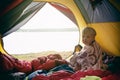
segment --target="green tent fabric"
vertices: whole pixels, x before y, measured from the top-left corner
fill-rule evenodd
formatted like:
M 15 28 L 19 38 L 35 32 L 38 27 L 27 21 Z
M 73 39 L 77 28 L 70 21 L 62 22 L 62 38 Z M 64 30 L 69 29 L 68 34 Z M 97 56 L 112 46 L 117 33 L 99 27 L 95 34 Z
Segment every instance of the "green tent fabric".
M 2 16 L 0 16 L 0 33 L 2 34 L 6 32 L 12 28 L 13 28 L 13 26 L 17 21 L 18 20 L 20 15 L 22 14 L 24 9 L 29 5 L 27 4 L 30 4 L 32 0 L 24 0 L 23 2 L 18 5 L 16 5 L 18 6 L 12 9 Z
M 3 36 L 7 35 L 12 32 L 16 31 L 18 29 L 23 25 L 31 18 L 32 18 L 33 14 L 34 16 L 35 14 L 39 9 L 43 7 L 44 4 L 45 6 L 45 2 L 40 2 L 42 3 L 37 2 L 33 2 L 32 4 L 32 0 L 24 0 L 23 2 L 18 5 L 16 5 L 18 6 L 12 9 L 2 16 L 0 16 L 0 22 L 1 20 L 0 27 L 0 32 Z

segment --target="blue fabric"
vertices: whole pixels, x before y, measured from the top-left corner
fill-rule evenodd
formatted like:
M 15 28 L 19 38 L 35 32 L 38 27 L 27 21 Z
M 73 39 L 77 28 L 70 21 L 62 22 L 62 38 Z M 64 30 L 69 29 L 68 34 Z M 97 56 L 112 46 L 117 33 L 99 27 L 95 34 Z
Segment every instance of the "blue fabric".
M 45 70 L 38 70 L 36 71 L 35 71 L 27 76 L 25 79 L 26 80 L 33 80 L 31 79 L 38 75 L 42 75 L 47 76 L 47 71 Z
M 64 70 L 71 73 L 74 73 L 74 70 L 66 64 L 64 64 L 59 66 L 58 66 L 50 70 L 47 74 L 48 75 L 52 74 L 52 73 L 60 70 Z
M 35 76 L 39 75 L 43 75 L 46 76 L 50 75 L 54 72 L 61 70 L 64 70 L 71 73 L 74 73 L 74 70 L 72 68 L 65 64 L 61 65 L 60 65 L 48 71 L 50 72 L 45 71 L 47 70 L 39 70 L 35 71 L 27 76 L 25 79 L 26 80 L 32 80 Z

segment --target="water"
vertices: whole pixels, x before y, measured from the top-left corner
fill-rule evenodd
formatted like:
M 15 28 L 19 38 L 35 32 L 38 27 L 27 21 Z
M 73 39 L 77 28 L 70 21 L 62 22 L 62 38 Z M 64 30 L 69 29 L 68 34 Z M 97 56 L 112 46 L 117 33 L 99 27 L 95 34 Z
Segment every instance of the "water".
M 35 52 L 35 53 L 37 52 L 46 51 L 50 50 L 48 51 L 73 51 L 74 49 L 74 47 L 77 43 L 78 45 L 79 39 L 79 32 L 77 31 L 73 31 L 75 32 L 15 32 L 3 38 L 4 42 L 4 47 L 6 51 L 10 54 L 20 54 Z

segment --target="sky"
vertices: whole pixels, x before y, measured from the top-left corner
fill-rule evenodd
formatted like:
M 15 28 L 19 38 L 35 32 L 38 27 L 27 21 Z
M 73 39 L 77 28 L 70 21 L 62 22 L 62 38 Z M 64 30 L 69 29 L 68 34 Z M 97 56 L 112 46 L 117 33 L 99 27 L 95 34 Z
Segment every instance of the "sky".
M 20 54 L 24 53 L 39 52 L 50 50 L 53 51 L 72 51 L 74 50 L 74 46 L 78 44 L 79 40 L 79 32 L 77 31 L 69 32 L 14 32 L 7 36 L 3 38 L 4 42 L 4 46 L 6 51 L 11 54 Z M 52 29 L 60 29 L 69 28 L 73 28 L 77 30 L 78 29 L 76 25 L 64 15 L 60 12 L 48 4 L 46 4 L 40 11 L 23 26 L 20 29 Z
M 74 28 L 72 27 L 77 28 L 77 26 L 70 20 L 64 15 L 59 11 L 57 10 L 49 4 L 48 3 L 41 9 L 40 10 L 29 22 L 30 23 L 25 24 L 22 28 L 21 26 L 21 29 L 25 29 L 29 28 L 30 30 L 30 28 L 32 29 L 35 28 L 33 29 L 37 28 L 35 29 L 42 28 Z

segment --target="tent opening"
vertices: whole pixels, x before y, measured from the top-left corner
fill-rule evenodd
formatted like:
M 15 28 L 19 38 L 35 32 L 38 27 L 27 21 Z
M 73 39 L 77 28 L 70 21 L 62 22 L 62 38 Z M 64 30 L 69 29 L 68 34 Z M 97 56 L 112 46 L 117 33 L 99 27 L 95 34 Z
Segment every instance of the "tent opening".
M 28 22 L 15 32 L 12 33 L 8 35 L 3 38 L 4 42 L 4 46 L 6 51 L 10 54 L 19 54 L 30 53 L 34 53 L 44 51 L 72 51 L 74 50 L 74 46 L 78 44 L 79 42 L 79 31 L 77 25 L 74 23 L 59 11 L 48 3 L 46 3 L 44 7 L 37 12 L 34 17 L 31 18 Z

